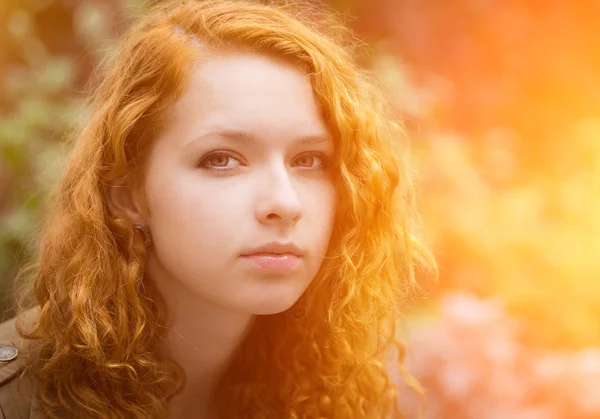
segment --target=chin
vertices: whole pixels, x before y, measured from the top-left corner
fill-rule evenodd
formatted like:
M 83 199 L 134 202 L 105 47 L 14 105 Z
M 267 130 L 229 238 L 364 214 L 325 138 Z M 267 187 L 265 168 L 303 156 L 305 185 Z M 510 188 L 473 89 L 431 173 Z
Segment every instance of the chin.
M 292 307 L 298 300 L 300 296 L 294 296 L 294 298 L 287 298 L 279 296 L 279 298 L 274 297 L 272 300 L 261 299 L 260 301 L 252 302 L 251 306 L 247 304 L 244 311 L 250 314 L 255 315 L 272 315 L 281 313 L 286 311 Z
M 269 315 L 278 314 L 287 311 L 298 302 L 310 284 L 310 280 L 299 276 L 280 279 L 276 278 L 262 279 L 247 282 L 246 278 L 239 283 L 238 294 L 234 296 L 235 300 L 230 300 L 231 306 L 235 307 L 236 311 L 254 315 Z
M 281 313 L 286 311 L 294 305 L 292 304 L 288 304 L 274 303 L 267 305 L 259 305 L 250 309 L 249 312 L 254 315 L 273 315 Z

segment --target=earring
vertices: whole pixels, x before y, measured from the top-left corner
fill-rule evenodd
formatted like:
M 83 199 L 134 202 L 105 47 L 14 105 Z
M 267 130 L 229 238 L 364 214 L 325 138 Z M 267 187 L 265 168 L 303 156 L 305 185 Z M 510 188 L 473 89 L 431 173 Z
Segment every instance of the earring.
M 144 239 L 144 247 L 149 248 L 152 242 L 152 239 L 151 234 L 149 228 L 145 225 L 141 223 L 135 223 L 133 226 L 134 231 L 138 231 L 139 232 L 143 235 Z

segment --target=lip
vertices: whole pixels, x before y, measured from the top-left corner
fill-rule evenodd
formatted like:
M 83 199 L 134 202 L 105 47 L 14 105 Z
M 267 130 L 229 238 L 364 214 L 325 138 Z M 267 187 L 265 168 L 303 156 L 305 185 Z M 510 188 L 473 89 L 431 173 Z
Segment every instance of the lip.
M 255 266 L 266 270 L 283 272 L 293 270 L 299 263 L 303 256 L 303 252 L 296 244 L 289 242 L 285 243 L 279 242 L 272 242 L 257 247 L 245 252 L 241 255 L 242 259 L 248 260 Z
M 262 254 L 256 254 L 244 256 L 242 258 L 249 261 L 255 266 L 262 269 L 272 271 L 284 272 L 293 270 L 298 264 L 301 259 L 300 257 L 290 254 L 282 254 L 264 253 Z
M 243 256 L 269 255 L 274 256 L 287 254 L 299 258 L 303 257 L 303 253 L 302 249 L 292 242 L 271 242 L 256 247 L 242 253 L 242 257 Z

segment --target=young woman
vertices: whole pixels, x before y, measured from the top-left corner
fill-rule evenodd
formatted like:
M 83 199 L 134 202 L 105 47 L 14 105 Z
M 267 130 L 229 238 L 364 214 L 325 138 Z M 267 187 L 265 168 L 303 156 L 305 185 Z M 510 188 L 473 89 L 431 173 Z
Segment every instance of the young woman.
M 244 1 L 188 1 L 169 2 L 152 10 L 126 34 L 91 100 L 91 118 L 79 135 L 42 234 L 39 261 L 20 276 L 30 283 L 33 299 L 20 305 L 20 315 L 0 329 L 0 405 L 5 418 L 356 418 L 399 417 L 393 378 L 402 371 L 402 350 L 395 354 L 399 362 L 388 362 L 395 340 L 400 304 L 415 286 L 415 271 L 433 265 L 427 249 L 419 241 L 406 139 L 376 84 L 355 63 L 346 32 L 332 16 L 303 7 L 265 5 Z

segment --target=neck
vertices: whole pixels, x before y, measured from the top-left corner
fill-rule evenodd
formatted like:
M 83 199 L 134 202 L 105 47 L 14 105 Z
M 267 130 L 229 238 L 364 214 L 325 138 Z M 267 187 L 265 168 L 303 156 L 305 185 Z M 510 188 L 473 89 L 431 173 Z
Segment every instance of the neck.
M 205 383 L 212 378 L 219 378 L 223 371 L 228 365 L 233 354 L 245 336 L 253 320 L 251 315 L 231 313 L 214 307 L 206 306 L 197 303 L 191 310 L 184 310 L 180 304 L 175 310 L 170 311 L 173 316 L 173 322 L 169 330 L 169 337 L 166 343 L 173 359 L 185 369 L 187 385 L 195 385 L 199 383 Z
M 171 356 L 185 371 L 185 387 L 170 401 L 169 408 L 171 419 L 198 418 L 215 418 L 211 404 L 215 389 L 227 368 L 235 351 L 245 337 L 255 317 L 251 315 L 231 312 L 204 300 L 188 289 L 184 289 L 176 280 L 160 280 L 160 278 L 153 278 L 166 303 L 171 319 L 168 337 L 164 343 Z
M 199 411 L 210 411 L 211 404 L 216 386 L 225 372 L 235 351 L 245 336 L 252 321 L 252 316 L 234 314 L 211 307 L 197 304 L 193 310 L 183 313 L 181 306 L 178 307 L 174 323 L 170 329 L 170 337 L 166 343 L 173 359 L 182 367 L 186 375 L 186 382 L 182 392 L 172 399 L 170 409 L 173 413 L 172 417 L 179 419 L 190 417 L 210 417 L 197 415 Z

